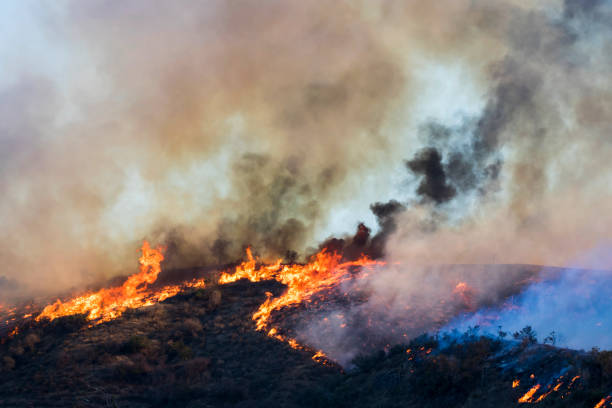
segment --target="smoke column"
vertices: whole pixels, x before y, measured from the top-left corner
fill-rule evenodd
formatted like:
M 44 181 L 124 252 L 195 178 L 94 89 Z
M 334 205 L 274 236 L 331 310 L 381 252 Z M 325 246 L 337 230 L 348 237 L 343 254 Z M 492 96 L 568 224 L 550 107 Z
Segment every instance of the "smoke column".
M 588 267 L 575 261 L 608 240 L 612 229 L 612 130 L 611 41 L 612 5 L 607 1 L 414 1 L 350 2 L 254 1 L 174 3 L 133 0 L 2 5 L 6 43 L 0 49 L 7 66 L 0 84 L 0 262 L 0 297 L 47 294 L 87 285 L 133 269 L 140 241 L 145 238 L 168 247 L 164 269 L 221 264 L 240 258 L 248 244 L 263 258 L 305 256 L 333 235 L 356 234 L 347 247 L 354 251 L 361 245 L 391 265 L 348 289 L 368 295 L 366 301 L 341 313 L 353 319 L 354 334 L 373 333 L 384 343 L 383 329 L 395 323 L 418 319 L 412 330 L 389 335 L 392 340 L 445 325 L 457 315 L 496 304 L 521 291 L 527 280 L 539 275 L 537 268 L 449 267 L 456 264 L 525 264 Z M 328 350 L 357 350 L 359 345 L 348 344 L 352 331 L 320 339 L 321 328 L 311 321 L 301 327 L 302 338 L 315 346 L 325 340 Z M 366 316 L 379 317 L 380 331 L 368 329 Z

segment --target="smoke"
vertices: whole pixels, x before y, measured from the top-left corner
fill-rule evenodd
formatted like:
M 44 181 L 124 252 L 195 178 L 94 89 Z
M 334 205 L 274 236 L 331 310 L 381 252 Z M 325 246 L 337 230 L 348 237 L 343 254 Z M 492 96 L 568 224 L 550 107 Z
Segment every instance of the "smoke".
M 4 80 L 0 94 L 2 161 L 0 224 L 4 232 L 0 241 L 1 275 L 17 280 L 24 290 L 47 292 L 84 285 L 105 277 L 134 270 L 140 240 L 146 238 L 169 247 L 164 269 L 229 262 L 241 258 L 246 244 L 270 259 L 317 244 L 314 236 L 328 223 L 330 208 L 351 196 L 352 186 L 390 153 L 394 111 L 398 102 L 407 98 L 407 82 L 400 62 L 356 8 L 348 4 L 321 4 L 297 2 L 197 2 L 190 5 L 129 1 L 68 2 L 57 6 L 25 4 L 48 47 L 14 69 L 17 73 Z M 8 48 L 10 60 L 17 61 L 18 50 Z M 35 49 L 40 39 L 26 37 Z
M 589 349 L 593 347 L 608 349 L 612 347 L 609 331 L 612 321 L 609 311 L 612 304 L 612 274 L 609 269 L 612 262 L 609 243 L 596 249 L 580 260 L 581 265 L 588 264 L 592 269 L 564 269 L 547 275 L 553 275 L 540 282 L 532 284 L 512 302 L 512 307 L 503 309 L 489 308 L 459 317 L 444 329 L 455 329 L 464 330 L 468 327 L 480 326 L 485 331 L 494 334 L 501 330 L 508 333 L 514 333 L 527 326 L 532 326 L 538 336 L 539 341 L 548 341 L 557 345 L 578 349 Z M 602 267 L 608 270 L 597 269 Z
M 610 15 L 609 4 L 602 2 L 566 2 L 556 16 L 552 10 L 526 10 L 519 7 L 500 6 L 492 8 L 483 6 L 482 10 L 509 20 L 504 24 L 481 27 L 502 39 L 507 52 L 501 59 L 490 63 L 486 71 L 489 82 L 488 99 L 479 115 L 463 117 L 459 125 L 446 125 L 434 119 L 422 127 L 420 137 L 428 147 L 407 163 L 413 172 L 426 174 L 416 190 L 417 194 L 431 198 L 436 204 L 447 203 L 444 207 L 429 208 L 425 202 L 400 215 L 396 221 L 400 227 L 387 248 L 393 260 L 417 263 L 531 263 L 563 266 L 606 239 L 609 226 L 604 208 L 610 205 L 611 192 L 608 188 L 612 171 L 605 157 L 610 154 L 611 140 L 598 115 L 610 105 L 610 98 L 592 94 L 595 82 L 609 90 L 609 82 L 602 74 L 609 71 L 612 61 L 601 53 L 604 39 L 612 33 L 603 23 Z M 585 105 L 593 115 L 585 120 Z
M 438 204 L 451 200 L 456 194 L 456 190 L 451 186 L 447 182 L 445 171 L 441 163 L 441 155 L 435 148 L 428 148 L 419 152 L 415 158 L 406 163 L 407 167 L 414 173 L 423 175 L 423 179 L 420 184 L 416 192 L 426 200 L 432 200 Z
M 298 334 L 298 339 L 316 348 L 324 350 L 328 356 L 346 366 L 356 355 L 386 348 L 399 343 L 406 343 L 413 338 L 427 332 L 435 332 L 443 329 L 459 315 L 501 304 L 509 297 L 519 294 L 523 287 L 540 273 L 541 267 L 513 265 L 450 265 L 424 266 L 385 265 L 363 277 L 346 283 L 340 288 L 340 292 L 349 294 L 344 302 L 327 302 L 320 308 L 309 313 L 295 329 Z
M 575 347 L 610 346 L 603 336 L 609 325 L 606 288 L 609 272 L 563 271 L 556 275 L 538 266 L 491 266 L 495 264 L 519 264 L 590 267 L 589 263 L 574 261 L 609 239 L 612 169 L 608 161 L 612 145 L 606 115 L 612 105 L 609 75 L 612 64 L 608 54 L 612 5 L 607 2 L 567 2 L 561 5 L 547 4 L 536 10 L 522 4 L 472 2 L 454 11 L 455 20 L 434 7 L 425 10 L 437 31 L 427 50 L 443 58 L 468 59 L 483 70 L 483 77 L 487 84 L 486 99 L 479 114 L 463 114 L 453 120 L 429 118 L 417 129 L 421 146 L 406 163 L 414 196 L 405 200 L 404 209 L 394 216 L 395 231 L 386 239 L 385 252 L 389 266 L 353 283 L 352 291 L 364 294 L 353 306 L 334 309 L 305 324 L 299 331 L 304 341 L 328 351 L 345 364 L 357 353 L 367 349 L 378 348 L 427 331 L 437 331 L 458 316 L 471 315 L 481 309 L 499 311 L 515 295 L 521 310 L 501 312 L 498 322 L 512 330 L 532 324 L 545 336 L 551 331 L 573 332 L 563 344 Z M 480 314 L 468 319 L 463 328 L 482 319 Z M 498 47 L 480 47 L 487 37 Z M 585 325 L 572 324 L 584 313 Z M 610 269 L 609 259 L 598 268 Z
M 263 258 L 300 259 L 320 247 L 338 250 L 349 260 L 363 254 L 385 258 L 388 266 L 346 289 L 364 296 L 349 309 L 337 312 L 351 318 L 354 330 L 320 339 L 321 328 L 311 322 L 303 327 L 302 338 L 333 350 L 356 350 L 362 346 L 342 340 L 373 335 L 377 344 L 386 341 L 383 328 L 396 326 L 397 337 L 440 327 L 462 312 L 496 304 L 519 292 L 539 271 L 530 267 L 439 267 L 456 264 L 529 264 L 565 266 L 608 238 L 612 225 L 612 165 L 610 57 L 612 7 L 608 1 L 544 1 L 535 5 L 522 0 L 423 2 L 303 2 L 207 1 L 188 5 L 136 0 L 68 2 L 52 7 L 27 4 L 39 36 L 25 31 L 27 59 L 8 46 L 0 49 L 14 63 L 0 85 L 0 228 L 0 274 L 20 293 L 44 293 L 86 285 L 108 276 L 134 270 L 141 238 L 168 246 L 164 270 L 230 262 L 241 257 L 248 244 Z M 344 212 L 355 208 L 359 214 L 345 221 Z M 366 316 L 372 316 L 378 330 L 371 330 Z M 330 230 L 340 218 L 343 230 Z

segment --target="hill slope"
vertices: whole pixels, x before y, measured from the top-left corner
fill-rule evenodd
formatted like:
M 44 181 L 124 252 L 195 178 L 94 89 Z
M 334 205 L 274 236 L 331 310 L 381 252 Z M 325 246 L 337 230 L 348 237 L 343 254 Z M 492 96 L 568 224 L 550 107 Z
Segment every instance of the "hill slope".
M 523 342 L 485 338 L 474 332 L 457 337 L 435 338 L 423 336 L 408 344 L 356 358 L 354 367 L 345 372 L 339 365 L 314 362 L 310 350 L 297 350 L 256 330 L 251 315 L 265 298 L 265 291 L 279 293 L 284 287 L 274 282 L 252 283 L 242 280 L 232 284 L 189 291 L 153 306 L 130 311 L 116 320 L 89 328 L 81 315 L 35 324 L 0 345 L 0 407 L 217 407 L 222 406 L 257 407 L 261 406 L 300 407 L 304 406 L 379 407 L 515 407 L 520 397 L 535 385 L 542 383 L 533 400 L 561 382 L 561 386 L 540 402 L 539 406 L 592 407 L 612 390 L 612 356 L 607 352 L 579 352 Z M 519 386 L 512 388 L 513 380 L 519 380 Z

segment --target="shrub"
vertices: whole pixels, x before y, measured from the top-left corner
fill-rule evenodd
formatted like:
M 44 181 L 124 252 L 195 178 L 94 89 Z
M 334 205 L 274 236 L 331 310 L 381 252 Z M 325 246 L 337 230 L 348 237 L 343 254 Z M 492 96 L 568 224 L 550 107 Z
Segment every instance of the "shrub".
M 143 336 L 133 336 L 121 346 L 120 351 L 126 354 L 131 354 L 140 352 L 146 349 L 151 346 L 151 341 L 147 337 Z
M 35 333 L 30 333 L 24 338 L 24 342 L 25 346 L 30 350 L 28 351 L 33 351 L 36 344 L 40 342 L 40 337 Z
M 425 349 L 436 349 L 439 344 L 437 340 L 432 336 L 428 334 L 423 334 L 415 338 L 410 341 L 408 347 L 414 350 L 418 349 L 422 347 Z
M 79 314 L 75 315 L 64 316 L 54 320 L 49 323 L 49 328 L 57 334 L 67 334 L 78 330 L 87 325 L 89 322 L 85 314 Z
M 193 352 L 190 347 L 186 345 L 181 341 L 169 341 L 168 344 L 168 349 L 167 353 L 170 358 L 177 358 L 180 360 L 187 360 L 193 357 Z
M 220 305 L 222 300 L 222 295 L 220 291 L 218 290 L 214 290 L 210 293 L 209 298 L 209 300 L 208 305 L 210 309 L 214 309 Z
M 418 363 L 415 375 L 410 376 L 408 380 L 412 389 L 416 394 L 430 398 L 453 391 L 459 391 L 464 388 L 463 383 L 466 379 L 459 374 L 463 374 L 459 368 L 456 361 L 443 355 L 436 358 L 436 360 L 428 359 L 423 360 Z
M 195 336 L 203 330 L 203 326 L 199 319 L 191 318 L 186 318 L 182 323 L 181 328 L 182 330 L 185 334 Z
M 114 379 L 122 382 L 139 383 L 146 379 L 147 375 L 151 372 L 151 368 L 142 356 L 133 360 L 125 356 L 118 356 L 114 369 Z
M 552 331 L 548 336 L 544 338 L 543 343 L 546 344 L 556 345 L 556 344 L 558 340 L 558 336 L 556 332 L 554 331 Z
M 363 354 L 357 356 L 350 362 L 353 364 L 361 370 L 361 371 L 366 372 L 371 370 L 377 365 L 385 359 L 385 352 L 381 350 L 367 355 Z
M 519 331 L 514 333 L 513 336 L 515 339 L 520 340 L 525 345 L 533 344 L 537 343 L 537 333 L 533 330 L 531 326 L 527 326 L 525 327 Z
M 200 288 L 194 291 L 192 295 L 195 299 L 200 300 L 204 300 L 208 298 L 207 294 L 207 290 Z
M 16 363 L 14 359 L 12 357 L 8 356 L 4 356 L 2 360 L 3 360 L 3 367 L 5 370 L 9 370 L 9 371 L 15 368 Z
M 596 359 L 600 366 L 601 366 L 602 374 L 604 381 L 608 382 L 612 381 L 612 351 L 601 351 L 596 353 Z

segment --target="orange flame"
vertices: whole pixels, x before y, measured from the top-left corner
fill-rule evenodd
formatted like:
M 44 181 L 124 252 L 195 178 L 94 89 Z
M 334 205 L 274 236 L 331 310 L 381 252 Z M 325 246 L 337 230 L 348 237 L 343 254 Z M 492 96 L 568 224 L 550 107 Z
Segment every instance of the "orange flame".
M 36 322 L 46 318 L 53 320 L 59 317 L 78 314 L 86 314 L 88 320 L 93 321 L 97 324 L 111 320 L 120 316 L 129 308 L 137 308 L 155 304 L 175 295 L 186 287 L 200 287 L 204 285 L 203 279 L 196 280 L 182 285 L 169 285 L 155 291 L 150 290 L 148 286 L 156 281 L 161 269 L 160 263 L 164 260 L 163 252 L 164 248 L 160 247 L 156 249 L 151 248 L 148 242 L 144 241 L 141 249 L 143 255 L 139 258 L 140 272 L 130 276 L 121 286 L 101 290 L 83 295 L 64 302 L 59 300 L 45 307 L 41 313 L 36 317 Z
M 518 403 L 526 403 L 533 402 L 533 395 L 541 388 L 541 384 L 536 384 L 520 398 L 518 399 Z
M 550 395 L 553 391 L 554 390 L 549 390 L 549 391 L 539 396 L 535 401 L 535 403 L 537 403 L 541 401 Z
M 270 265 L 261 264 L 252 254 L 251 249 L 247 248 L 247 261 L 237 266 L 232 274 L 226 272 L 222 274 L 219 280 L 220 285 L 246 278 L 253 282 L 265 280 L 275 280 L 287 286 L 286 292 L 277 297 L 273 298 L 271 293 L 267 293 L 267 298 L 253 315 L 252 319 L 256 322 L 256 330 L 261 331 L 267 331 L 268 335 L 288 342 L 294 348 L 303 348 L 293 339 L 288 339 L 278 333 L 277 328 L 270 328 L 269 320 L 272 312 L 287 307 L 295 306 L 303 302 L 309 302 L 313 295 L 336 286 L 340 283 L 350 278 L 349 268 L 354 266 L 369 267 L 385 263 L 372 260 L 364 256 L 360 260 L 349 262 L 341 262 L 341 256 L 336 253 L 329 253 L 324 249 L 315 256 L 312 261 L 304 265 L 281 265 L 281 259 Z M 323 356 L 322 352 L 316 352 L 317 360 Z
M 464 306 L 470 309 L 474 309 L 474 300 L 473 302 L 474 290 L 465 282 L 459 282 L 453 290 L 453 294 L 454 294 L 460 299 Z
M 594 408 L 603 408 L 605 405 L 612 397 L 608 396 L 604 398 L 603 398 L 596 404 Z
M 542 388 L 540 384 L 534 386 L 517 401 L 520 403 L 539 403 L 550 395 L 554 392 L 559 392 L 561 388 L 564 384 L 563 380 L 564 376 L 561 376 L 546 386 L 547 391 L 542 393 L 536 399 L 535 394 Z M 572 386 L 580 377 L 579 375 L 575 375 L 567 385 L 566 389 L 570 390 Z M 517 388 L 520 384 L 520 379 L 515 379 L 512 383 L 512 388 Z M 534 380 L 535 375 L 531 373 L 530 378 Z
M 322 352 L 324 351 L 319 350 L 312 356 L 312 360 L 313 360 L 320 363 L 324 363 L 327 358 L 327 356 Z

